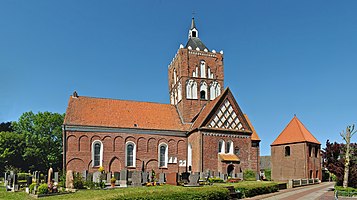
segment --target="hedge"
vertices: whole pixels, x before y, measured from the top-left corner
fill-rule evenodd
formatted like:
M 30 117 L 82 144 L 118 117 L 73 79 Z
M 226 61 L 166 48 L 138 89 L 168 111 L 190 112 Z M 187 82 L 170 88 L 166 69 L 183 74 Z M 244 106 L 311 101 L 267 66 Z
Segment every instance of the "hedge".
M 169 190 L 171 189 L 166 190 L 154 191 L 156 190 L 148 191 L 138 191 L 137 193 L 123 194 L 117 194 L 119 195 L 110 199 L 114 200 L 136 200 L 140 199 L 149 200 L 166 200 L 171 199 L 182 200 L 186 200 L 191 199 L 196 200 L 200 199 L 207 200 L 226 200 L 229 196 L 229 192 L 227 188 L 210 186 L 211 187 L 191 187 L 193 188 L 186 187 L 181 189 L 175 190 Z
M 256 179 L 256 172 L 252 170 L 248 170 L 250 169 L 246 170 L 243 172 L 243 179 L 246 181 L 255 181 Z
M 335 189 L 338 194 L 338 196 L 346 196 L 350 197 L 355 196 L 357 195 L 357 188 L 354 188 L 350 187 L 344 188 L 341 186 L 335 186 Z
M 279 184 L 277 183 L 267 183 L 263 185 L 256 183 L 258 184 L 246 185 L 238 185 L 240 184 L 234 185 L 234 187 L 236 191 L 239 190 L 242 194 L 243 197 L 252 197 L 258 195 L 270 193 L 277 192 L 279 189 Z

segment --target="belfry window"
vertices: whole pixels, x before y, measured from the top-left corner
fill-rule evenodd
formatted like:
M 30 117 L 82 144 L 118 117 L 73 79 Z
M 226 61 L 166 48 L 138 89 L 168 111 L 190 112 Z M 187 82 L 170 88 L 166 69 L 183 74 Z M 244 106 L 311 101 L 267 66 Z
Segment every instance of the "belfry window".
M 205 91 L 200 91 L 200 99 L 204 99 L 202 100 L 206 99 L 206 95 Z
M 291 152 L 290 151 L 290 146 L 286 146 L 285 149 L 285 154 L 286 158 L 288 155 L 289 157 Z
M 192 31 L 192 37 L 197 37 L 197 35 L 196 31 Z
M 97 167 L 102 166 L 103 150 L 103 146 L 101 141 L 97 140 L 92 143 L 92 165 L 93 167 Z
M 204 82 L 202 82 L 200 88 L 200 99 L 205 100 L 207 100 L 207 84 Z

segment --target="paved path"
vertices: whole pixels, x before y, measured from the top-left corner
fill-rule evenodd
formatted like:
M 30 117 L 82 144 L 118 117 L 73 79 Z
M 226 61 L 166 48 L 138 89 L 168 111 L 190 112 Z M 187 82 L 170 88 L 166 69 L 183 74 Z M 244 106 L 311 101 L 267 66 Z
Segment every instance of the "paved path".
M 334 196 L 333 189 L 334 183 L 329 182 L 325 182 L 320 184 L 295 188 L 290 189 L 282 190 L 276 193 L 269 194 L 257 196 L 249 199 L 254 200 L 262 199 L 269 200 L 316 200 L 314 199 L 321 200 L 334 200 Z

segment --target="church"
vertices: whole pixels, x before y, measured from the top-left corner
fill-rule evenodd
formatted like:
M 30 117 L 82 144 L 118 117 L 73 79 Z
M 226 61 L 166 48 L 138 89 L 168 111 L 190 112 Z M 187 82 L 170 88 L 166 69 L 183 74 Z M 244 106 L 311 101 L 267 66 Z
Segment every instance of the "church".
M 212 172 L 223 173 L 229 176 L 240 173 L 248 169 L 259 172 L 259 138 L 246 114 L 242 111 L 229 88 L 224 88 L 224 74 L 223 51 L 217 52 L 206 47 L 199 37 L 199 33 L 193 17 L 188 34 L 188 40 L 185 46 L 181 45 L 168 67 L 168 83 L 170 104 L 155 103 L 92 97 L 80 96 L 75 92 L 70 96 L 63 126 L 63 140 L 64 170 L 71 170 L 79 172 L 86 170 L 90 172 L 97 171 L 99 167 L 103 167 L 105 171 L 115 172 L 125 169 L 130 171 L 153 170 L 164 173 L 179 172 Z

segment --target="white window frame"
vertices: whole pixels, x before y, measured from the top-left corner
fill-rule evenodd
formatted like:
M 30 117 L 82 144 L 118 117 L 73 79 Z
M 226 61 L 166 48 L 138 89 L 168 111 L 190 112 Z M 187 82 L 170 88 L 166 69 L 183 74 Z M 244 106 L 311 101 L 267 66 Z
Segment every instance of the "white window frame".
M 160 143 L 158 147 L 158 167 L 161 168 L 167 168 L 168 160 L 168 145 L 165 143 Z M 164 162 L 165 160 L 165 165 L 163 166 L 160 165 L 161 162 L 160 153 L 161 146 L 165 146 L 166 150 L 165 148 L 165 156 L 164 160 L 165 158 Z
M 128 167 L 136 167 L 136 144 L 134 142 L 130 141 L 128 141 L 127 143 L 126 141 L 125 150 L 125 166 Z M 131 166 L 128 165 L 128 153 L 127 148 L 129 144 L 132 144 L 133 146 L 133 165 Z
M 102 141 L 98 140 L 96 140 L 92 142 L 92 152 L 91 150 L 92 158 L 92 167 L 100 167 L 101 165 L 102 167 L 103 161 L 103 149 L 104 149 Z M 98 165 L 94 165 L 95 161 L 94 163 L 94 150 L 95 144 L 98 144 L 96 143 L 100 144 L 100 162 L 99 166 Z
M 219 148 L 219 143 L 222 142 L 221 149 L 218 150 L 219 155 L 220 153 L 224 154 L 225 152 L 225 141 L 221 139 L 220 141 L 219 139 L 218 146 Z
M 234 154 L 234 144 L 232 140 L 230 140 L 227 142 L 227 146 L 229 142 L 230 143 L 230 147 L 228 148 L 230 148 L 227 154 Z

